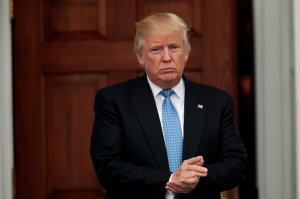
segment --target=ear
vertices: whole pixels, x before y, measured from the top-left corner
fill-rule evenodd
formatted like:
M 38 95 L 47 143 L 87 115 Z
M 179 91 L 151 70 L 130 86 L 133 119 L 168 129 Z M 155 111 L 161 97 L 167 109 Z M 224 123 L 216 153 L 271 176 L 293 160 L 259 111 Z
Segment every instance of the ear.
M 144 65 L 144 61 L 142 55 L 142 53 L 135 53 L 139 63 L 143 68 Z
M 185 56 L 185 62 L 187 62 L 189 56 L 188 52 Z

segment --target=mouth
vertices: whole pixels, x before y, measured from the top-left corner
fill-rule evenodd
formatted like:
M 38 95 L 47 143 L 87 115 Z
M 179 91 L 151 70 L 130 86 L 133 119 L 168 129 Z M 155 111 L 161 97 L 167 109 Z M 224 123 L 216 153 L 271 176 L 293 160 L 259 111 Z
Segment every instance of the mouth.
M 175 70 L 175 68 L 167 67 L 169 68 L 165 68 L 161 69 L 161 72 L 165 73 L 174 72 Z

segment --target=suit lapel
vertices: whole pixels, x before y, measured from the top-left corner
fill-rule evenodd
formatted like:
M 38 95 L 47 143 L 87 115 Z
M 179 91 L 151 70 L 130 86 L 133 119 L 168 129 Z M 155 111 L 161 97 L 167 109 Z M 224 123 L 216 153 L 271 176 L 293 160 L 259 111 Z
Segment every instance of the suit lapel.
M 161 126 L 156 106 L 151 89 L 147 81 L 146 74 L 142 77 L 137 79 L 134 83 L 132 87 L 132 93 L 130 97 L 131 102 L 134 109 L 139 119 L 141 125 L 144 133 L 147 139 L 153 154 L 157 162 L 158 166 L 162 169 L 169 170 L 167 155 Z
M 195 84 L 185 79 L 185 98 L 184 128 L 184 132 L 183 155 L 183 160 L 199 155 L 197 152 L 201 138 L 204 125 L 205 116 L 206 112 L 205 105 L 202 100 L 201 97 L 201 90 L 195 88 Z

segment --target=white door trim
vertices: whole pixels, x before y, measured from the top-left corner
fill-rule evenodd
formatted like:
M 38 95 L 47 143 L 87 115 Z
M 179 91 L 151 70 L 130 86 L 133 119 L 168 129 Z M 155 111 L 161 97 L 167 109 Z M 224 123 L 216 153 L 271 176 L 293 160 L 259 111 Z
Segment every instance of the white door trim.
M 9 9 L 9 0 L 0 0 L 0 198 L 7 199 L 13 199 L 13 177 L 12 173 L 13 169 L 13 129 L 12 112 L 13 108 L 12 97 L 12 68 L 11 37 L 11 29 Z
M 255 40 L 255 65 L 256 115 L 257 173 L 258 194 L 260 199 L 289 199 L 296 198 L 296 173 L 297 169 L 295 165 L 296 161 L 295 142 L 296 137 L 294 115 L 295 115 L 294 74 L 293 21 L 293 0 L 253 0 Z

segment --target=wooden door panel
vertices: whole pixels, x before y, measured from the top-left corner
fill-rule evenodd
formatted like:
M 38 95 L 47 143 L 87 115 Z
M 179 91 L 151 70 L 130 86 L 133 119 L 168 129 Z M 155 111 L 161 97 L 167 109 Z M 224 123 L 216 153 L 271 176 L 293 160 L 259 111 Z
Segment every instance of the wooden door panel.
M 235 102 L 237 103 L 237 92 L 236 51 L 236 8 L 235 1 L 227 0 L 217 1 L 219 0 L 207 1 L 202 0 L 202 9 L 202 33 L 204 38 L 202 44 L 202 64 L 204 69 L 203 74 L 203 82 L 214 85 L 227 91 L 232 94 L 235 99 Z M 237 111 L 237 104 L 236 104 L 235 105 Z
M 137 74 L 132 72 L 126 72 L 122 74 L 110 72 L 111 73 L 90 74 L 72 75 L 74 74 L 60 75 L 45 75 L 45 89 L 44 87 L 45 95 L 45 125 L 46 141 L 45 145 L 46 149 L 46 165 L 48 198 L 78 198 L 85 198 L 93 196 L 103 197 L 103 192 L 96 178 L 89 154 L 90 138 L 90 134 L 92 130 L 93 115 L 93 104 L 96 90 L 107 85 L 137 76 Z
M 135 29 L 135 28 L 134 24 L 137 18 L 136 6 L 139 1 L 137 0 L 129 0 L 125 1 L 115 0 L 107 0 L 107 14 L 108 18 L 107 21 L 108 32 L 107 39 L 110 41 L 127 41 L 131 42 L 130 48 L 133 49 L 132 40 L 134 35 Z M 132 50 L 130 50 L 128 53 L 132 52 Z
M 14 93 L 15 125 L 16 198 L 29 198 L 33 199 L 50 198 L 55 199 L 80 198 L 103 198 L 103 192 L 96 178 L 89 155 L 89 142 L 93 119 L 93 105 L 95 92 L 99 88 L 131 78 L 144 73 L 139 65 L 133 52 L 134 22 L 153 12 L 173 12 L 180 15 L 191 27 L 191 33 L 190 38 L 192 49 L 186 69 L 186 76 L 196 81 L 212 84 L 228 91 L 236 97 L 236 70 L 234 22 L 235 5 L 234 0 L 213 1 L 209 0 L 178 0 L 174 1 L 156 0 L 29 0 L 15 2 L 14 37 Z M 234 199 L 237 195 L 234 191 L 224 195 L 229 199 Z
M 42 4 L 43 10 L 41 18 L 43 19 L 42 27 L 43 31 L 42 30 L 44 40 L 78 40 L 95 39 L 99 38 L 106 37 L 107 33 L 107 29 L 106 25 L 107 21 L 106 12 L 106 0 L 45 0 L 39 2 Z
M 90 143 L 89 136 L 92 127 L 93 115 L 92 111 L 94 95 L 97 89 L 107 85 L 107 76 L 103 75 L 51 75 L 45 77 L 45 115 L 46 147 L 47 167 L 46 171 L 48 176 L 48 196 L 58 195 L 58 193 L 68 192 L 76 190 L 88 191 L 93 190 L 97 192 L 99 185 L 95 176 L 89 155 L 89 147 Z
M 50 41 L 52 42 L 46 42 L 41 45 L 42 54 L 41 57 L 41 61 L 43 65 L 43 71 L 47 73 L 65 73 L 63 72 L 72 73 L 91 72 L 108 71 L 112 71 L 116 70 L 120 71 L 125 70 L 135 70 L 140 69 L 137 62 L 136 58 L 133 52 L 133 46 L 132 42 L 110 42 L 104 41 L 64 42 Z

